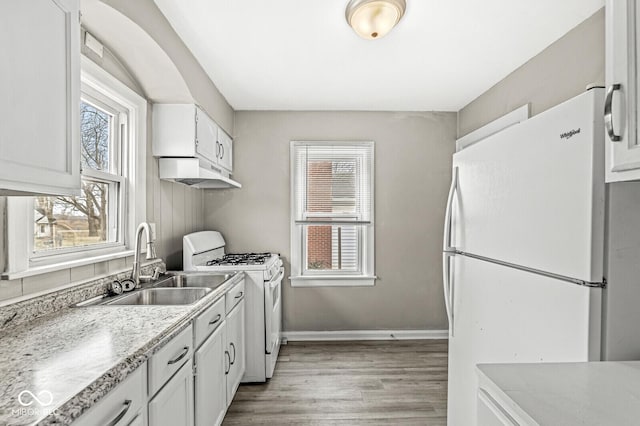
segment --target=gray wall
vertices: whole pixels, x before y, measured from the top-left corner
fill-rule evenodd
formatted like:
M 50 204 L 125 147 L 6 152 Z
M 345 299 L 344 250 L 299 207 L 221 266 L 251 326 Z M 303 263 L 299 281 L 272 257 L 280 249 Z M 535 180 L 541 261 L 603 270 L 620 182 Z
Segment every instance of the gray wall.
M 222 127 L 231 135 L 233 130 L 234 111 L 203 69 L 191 52 L 175 32 L 167 20 L 158 8 L 153 0 L 101 0 L 105 3 L 122 13 L 137 24 L 155 40 L 171 59 L 182 75 L 195 101 Z
M 585 91 L 586 86 L 593 83 L 604 85 L 605 38 L 604 33 L 604 7 L 543 51 L 488 90 L 458 112 L 458 138 L 527 103 L 531 103 L 531 113 L 535 115 Z
M 456 113 L 319 112 L 236 112 L 235 123 L 234 157 L 234 178 L 244 185 L 240 190 L 205 191 L 205 228 L 221 231 L 228 242 L 227 251 L 275 251 L 284 256 L 288 275 L 290 271 L 290 180 L 289 146 L 291 140 L 375 140 L 375 203 L 376 273 L 379 278 L 374 287 L 324 288 L 292 288 L 287 280 L 283 288 L 284 314 L 284 330 L 293 331 L 390 329 L 420 329 L 441 330 L 447 328 L 441 281 L 441 244 L 444 209 L 450 179 L 450 161 L 454 148 Z

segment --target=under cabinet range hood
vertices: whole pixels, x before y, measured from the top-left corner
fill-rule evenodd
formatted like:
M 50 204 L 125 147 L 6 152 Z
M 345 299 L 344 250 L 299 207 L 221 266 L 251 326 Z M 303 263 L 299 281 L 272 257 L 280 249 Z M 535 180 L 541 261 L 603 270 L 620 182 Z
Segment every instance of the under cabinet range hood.
M 216 168 L 208 162 L 195 158 L 165 158 L 159 158 L 159 173 L 160 179 L 170 180 L 200 189 L 241 188 L 241 184 L 231 179 L 223 174 Z

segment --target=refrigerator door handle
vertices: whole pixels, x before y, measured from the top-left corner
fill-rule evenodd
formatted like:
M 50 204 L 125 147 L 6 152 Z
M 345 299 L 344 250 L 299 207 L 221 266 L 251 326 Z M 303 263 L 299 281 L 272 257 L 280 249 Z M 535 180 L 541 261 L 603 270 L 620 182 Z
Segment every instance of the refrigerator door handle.
M 445 307 L 449 324 L 449 331 L 450 337 L 454 337 L 454 326 L 453 303 L 453 295 L 451 283 L 451 274 L 450 257 L 455 256 L 455 253 L 447 252 L 443 252 L 443 286 L 445 303 Z
M 446 207 L 443 242 L 443 252 L 455 252 L 456 248 L 452 246 L 452 218 L 453 210 L 452 212 L 454 198 L 457 191 L 458 183 L 458 167 L 454 167 L 451 185 L 449 191 Z

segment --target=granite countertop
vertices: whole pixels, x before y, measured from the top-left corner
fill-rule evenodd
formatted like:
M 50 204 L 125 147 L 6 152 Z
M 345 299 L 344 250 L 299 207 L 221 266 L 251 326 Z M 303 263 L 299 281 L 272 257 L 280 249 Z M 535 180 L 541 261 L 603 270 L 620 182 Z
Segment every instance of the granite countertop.
M 79 308 L 66 308 L 6 330 L 0 331 L 0 425 L 68 425 L 91 407 L 177 334 L 189 325 L 190 321 L 223 295 L 237 280 L 232 280 L 215 289 L 195 304 L 178 306 L 91 306 Z M 35 402 L 28 406 L 21 404 L 19 398 L 22 391 L 29 391 L 44 403 L 44 407 Z M 25 404 L 34 400 L 29 394 L 23 393 L 21 399 Z
M 640 417 L 640 361 L 625 362 L 544 363 L 534 364 L 511 364 L 479 365 L 478 370 L 480 386 L 488 390 L 490 394 L 497 394 L 507 409 L 518 415 L 524 424 L 561 426 L 566 425 L 638 425 Z

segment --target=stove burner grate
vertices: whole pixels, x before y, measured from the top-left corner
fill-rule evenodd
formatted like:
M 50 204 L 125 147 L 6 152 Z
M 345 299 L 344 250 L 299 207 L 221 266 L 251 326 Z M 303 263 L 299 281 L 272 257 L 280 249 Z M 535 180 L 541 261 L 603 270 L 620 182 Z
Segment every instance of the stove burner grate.
M 247 253 L 235 254 L 233 253 L 224 255 L 224 257 L 217 259 L 212 260 L 207 262 L 207 266 L 231 266 L 254 265 L 262 265 L 271 257 L 271 253 Z

